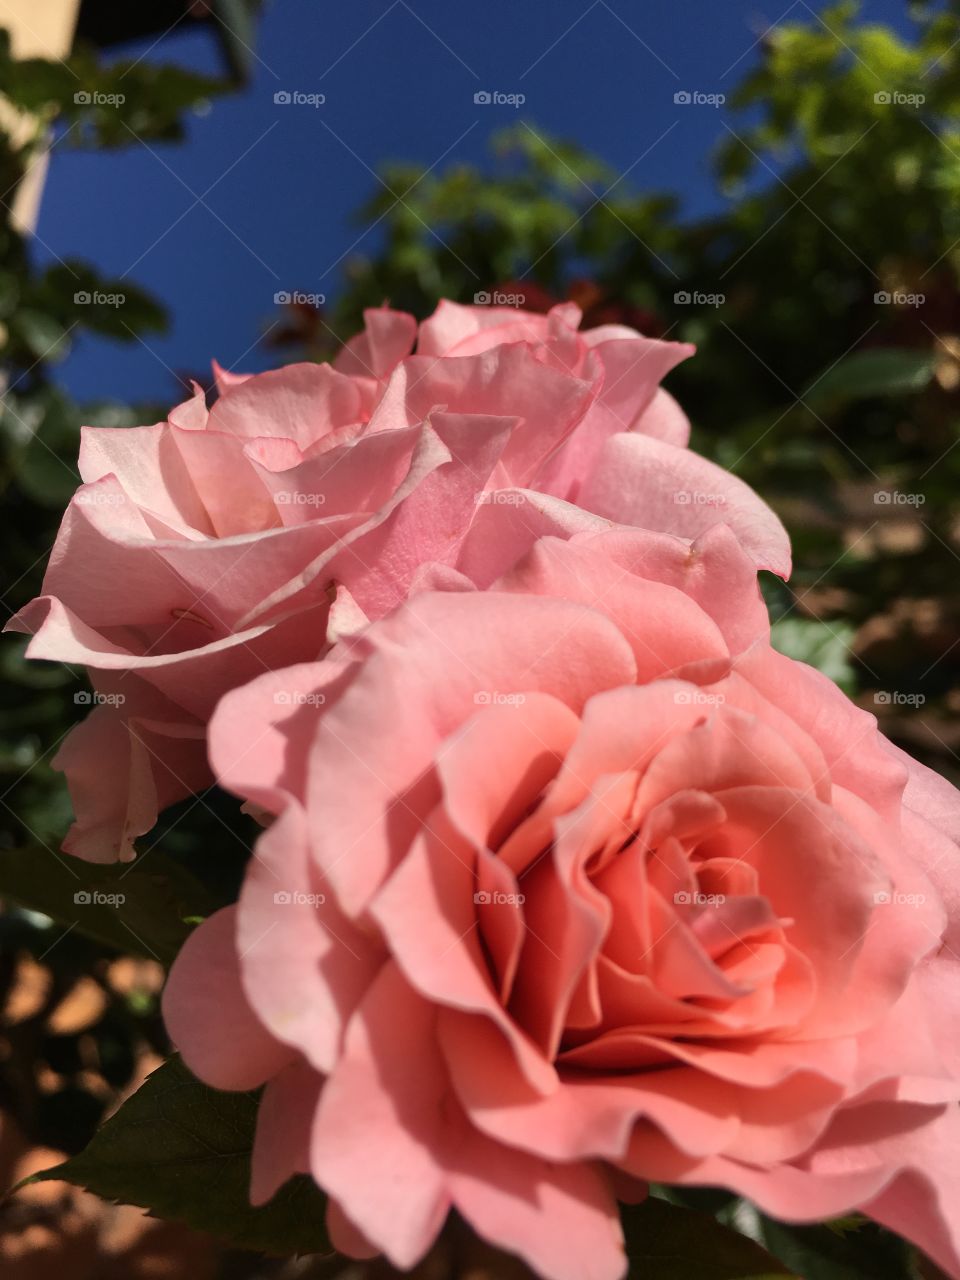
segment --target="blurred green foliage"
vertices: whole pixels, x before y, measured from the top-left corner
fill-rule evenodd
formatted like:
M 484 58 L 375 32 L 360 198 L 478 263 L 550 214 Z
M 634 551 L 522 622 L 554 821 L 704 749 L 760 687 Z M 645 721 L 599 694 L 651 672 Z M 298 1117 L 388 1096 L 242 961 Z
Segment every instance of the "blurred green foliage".
M 87 676 L 80 670 L 23 660 L 24 637 L 7 635 L 0 644 L 0 893 L 0 1008 L 16 988 L 25 962 L 43 967 L 51 986 L 37 1012 L 7 1030 L 0 1076 L 0 1107 L 16 1114 L 32 1140 L 70 1151 L 82 1149 L 102 1116 L 105 1098 L 88 1084 L 92 1062 L 108 1086 L 127 1088 L 137 1068 L 135 1045 L 145 1043 L 162 1052 L 167 1044 L 155 1001 L 119 997 L 103 981 L 108 958 L 124 951 L 168 962 L 189 929 L 184 918 L 209 912 L 220 900 L 234 895 L 248 845 L 233 811 L 219 796 L 200 800 L 188 824 L 176 825 L 177 812 L 168 813 L 153 840 L 165 849 L 145 853 L 146 868 L 91 868 L 57 852 L 71 816 L 63 779 L 49 765 L 63 736 L 86 713 Z M 163 418 L 167 405 L 77 404 L 55 383 L 56 365 L 84 331 L 129 343 L 167 326 L 164 308 L 131 281 L 105 279 L 86 263 L 71 260 L 38 267 L 30 238 L 17 232 L 11 217 L 15 189 L 55 139 L 57 145 L 90 148 L 133 146 L 182 138 L 187 113 L 236 85 L 145 62 L 114 61 L 103 66 L 94 50 L 79 48 L 63 61 L 12 60 L 6 31 L 0 30 L 0 93 L 4 98 L 0 132 L 0 354 L 0 497 L 4 506 L 4 554 L 0 568 L 3 621 L 38 592 L 65 505 L 79 481 L 76 466 L 81 422 L 125 426 Z M 80 1032 L 51 1033 L 46 1023 L 57 1001 L 92 978 L 108 1003 L 95 1025 Z M 195 884 L 180 864 L 203 840 L 225 848 L 205 887 Z M 111 906 L 74 905 L 75 892 L 122 892 L 127 900 L 122 919 Z M 123 305 L 97 304 L 96 295 L 123 294 Z M 42 1072 L 57 1078 L 57 1087 L 37 1088 Z

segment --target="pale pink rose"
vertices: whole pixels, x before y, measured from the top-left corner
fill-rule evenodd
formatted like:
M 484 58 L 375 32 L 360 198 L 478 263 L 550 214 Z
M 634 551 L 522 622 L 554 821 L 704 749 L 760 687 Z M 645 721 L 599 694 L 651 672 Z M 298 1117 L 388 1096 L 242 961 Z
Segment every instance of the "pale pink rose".
M 200 389 L 160 424 L 130 429 L 84 428 L 80 458 L 81 485 L 66 512 L 42 592 L 11 624 L 34 634 L 28 655 L 86 666 L 103 702 L 53 760 L 67 774 L 77 819 L 63 848 L 96 862 L 133 857 L 133 841 L 152 827 L 159 809 L 210 781 L 203 759 L 204 728 L 220 695 L 267 670 L 322 656 L 332 639 L 379 617 L 421 586 L 462 577 L 486 586 L 539 536 L 622 522 L 669 530 L 691 537 L 721 520 L 730 524 L 760 566 L 787 573 L 790 547 L 778 519 L 745 484 L 684 448 L 689 424 L 658 380 L 693 349 L 609 327 L 578 335 L 576 308 L 558 307 L 547 317 L 500 317 L 497 309 L 444 305 L 420 328 L 420 354 L 408 355 L 418 332 L 412 317 L 385 309 L 368 311 L 365 332 L 350 342 L 333 366 L 298 364 L 249 378 L 216 369 L 220 396 L 208 412 Z
M 489 1241 L 517 1253 L 548 1280 L 615 1280 L 625 1269 L 615 1196 L 640 1195 L 645 1181 L 728 1186 L 784 1220 L 813 1221 L 859 1209 L 914 1240 L 954 1277 L 960 1276 L 958 853 L 960 798 L 950 786 L 897 752 L 826 677 L 773 651 L 751 559 L 722 525 L 693 542 L 640 530 L 543 538 L 493 589 L 426 592 L 333 649 L 326 660 L 272 673 L 225 697 L 211 722 L 211 760 L 222 784 L 276 817 L 258 843 L 238 905 L 219 912 L 193 934 L 174 966 L 164 999 L 168 1029 L 192 1070 L 218 1088 L 249 1089 L 264 1083 L 250 1195 L 262 1203 L 295 1171 L 309 1172 L 329 1194 L 332 1239 L 347 1254 L 381 1251 L 402 1268 L 422 1258 L 452 1207 Z
M 690 470 L 690 456 L 677 456 L 675 449 L 686 450 L 691 425 L 677 402 L 658 382 L 694 347 L 647 338 L 625 325 L 610 324 L 579 332 L 582 310 L 572 302 L 555 305 L 546 316 L 502 305 L 463 305 L 444 300 L 418 330 L 416 354 L 429 359 L 474 356 L 504 344 L 526 343 L 546 365 L 590 382 L 593 393 L 588 409 L 567 443 L 540 473 L 536 487 L 615 520 L 694 536 L 717 521 L 716 507 L 730 499 L 731 507 L 751 507 L 758 524 L 737 531 L 762 566 L 782 573 L 787 567 L 782 540 L 766 514 L 748 502 L 742 489 L 728 489 L 729 475 L 710 466 Z M 355 374 L 375 367 L 382 378 L 408 351 L 414 330 L 409 327 L 401 333 L 393 311 L 372 308 L 365 313 L 365 332 L 350 341 L 335 362 L 335 368 Z M 642 439 L 629 442 L 630 474 L 641 464 L 661 471 L 661 501 L 672 506 L 692 506 L 694 511 L 669 510 L 652 524 L 645 511 L 657 486 L 647 485 L 635 492 L 624 478 L 622 452 L 611 453 L 604 447 L 614 434 L 634 433 Z M 594 498 L 584 499 L 584 486 L 589 478 Z M 421 361 L 416 374 L 431 366 Z M 720 501 L 703 500 L 713 494 Z

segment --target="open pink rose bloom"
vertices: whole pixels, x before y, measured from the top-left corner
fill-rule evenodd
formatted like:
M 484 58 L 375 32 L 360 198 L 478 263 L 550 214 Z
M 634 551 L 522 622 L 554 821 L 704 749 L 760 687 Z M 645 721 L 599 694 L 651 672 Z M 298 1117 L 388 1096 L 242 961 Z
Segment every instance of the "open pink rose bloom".
M 67 849 L 98 862 L 129 856 L 162 807 L 215 779 L 265 820 L 239 899 L 193 931 L 172 969 L 163 1003 L 169 1033 L 193 1073 L 220 1090 L 262 1090 L 250 1198 L 263 1205 L 293 1173 L 309 1173 L 328 1195 L 327 1226 L 339 1251 L 411 1267 L 427 1253 L 451 1211 L 548 1280 L 618 1280 L 627 1270 L 617 1201 L 641 1201 L 650 1183 L 728 1188 L 783 1221 L 816 1222 L 858 1210 L 909 1239 L 960 1280 L 960 794 L 899 751 L 824 675 L 773 650 L 756 570 L 789 571 L 789 545 L 778 519 L 743 482 L 687 449 L 689 423 L 659 381 L 692 349 L 611 326 L 581 333 L 571 304 L 543 316 L 445 303 L 425 322 L 381 308 L 331 366 L 300 365 L 246 378 L 220 373 L 220 396 L 208 411 L 201 392 L 155 427 L 85 431 L 80 488 L 65 518 L 41 597 L 18 615 L 34 656 L 86 665 L 97 687 L 127 700 L 98 707 L 60 750 L 78 816 Z
M 223 699 L 211 725 L 211 761 L 223 784 L 277 816 L 259 841 L 239 904 L 212 917 L 187 941 L 166 988 L 166 1021 L 190 1068 L 221 1089 L 265 1085 L 254 1157 L 252 1197 L 263 1202 L 295 1170 L 310 1171 L 331 1196 L 328 1220 L 334 1243 L 350 1255 L 382 1250 L 401 1267 L 422 1257 L 452 1206 L 484 1236 L 556 1280 L 621 1276 L 625 1266 L 615 1199 L 642 1197 L 645 1181 L 728 1186 L 782 1219 L 815 1220 L 859 1209 L 915 1240 L 954 1276 L 960 1275 L 957 989 L 957 793 L 897 752 L 828 679 L 772 650 L 751 560 L 722 526 L 694 541 L 639 530 L 544 538 L 491 589 L 425 592 L 318 661 L 265 675 Z
M 541 533 L 566 534 L 615 522 L 694 536 L 723 519 L 733 527 L 759 567 L 788 572 L 789 544 L 778 519 L 745 484 L 686 448 L 690 425 L 659 380 L 693 348 L 644 338 L 618 325 L 578 333 L 579 310 L 570 303 L 545 316 L 519 316 L 514 309 L 444 305 L 418 331 L 413 317 L 384 309 L 367 312 L 367 327 L 330 366 L 298 364 L 249 378 L 219 373 L 220 396 L 208 413 L 201 390 L 161 423 L 136 429 L 85 428 L 79 462 L 83 482 L 67 510 L 40 596 L 11 625 L 35 633 L 28 655 L 86 666 L 104 700 L 64 744 L 54 763 L 67 774 L 77 819 L 64 848 L 94 862 L 131 858 L 133 839 L 151 829 L 161 808 L 209 784 L 203 730 L 220 696 L 266 670 L 321 656 L 335 636 L 388 612 L 422 584 L 423 574 L 453 573 L 485 587 Z

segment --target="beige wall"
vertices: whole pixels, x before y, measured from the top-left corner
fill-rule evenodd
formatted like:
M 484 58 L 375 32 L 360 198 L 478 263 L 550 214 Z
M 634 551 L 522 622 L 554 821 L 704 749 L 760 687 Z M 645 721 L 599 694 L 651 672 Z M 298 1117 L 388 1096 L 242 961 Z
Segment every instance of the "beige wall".
M 0 0 L 0 25 L 10 30 L 13 50 L 17 57 L 23 58 L 39 56 L 53 58 L 63 56 L 70 49 L 77 18 L 80 0 Z
M 10 31 L 12 50 L 18 58 L 43 57 L 52 59 L 66 56 L 71 46 L 78 13 L 80 0 L 0 0 L 0 25 Z M 14 225 L 23 231 L 29 231 L 35 226 L 46 170 L 46 156 L 41 156 L 32 166 L 13 195 L 12 214 Z M 0 126 L 19 132 L 25 139 L 36 126 L 35 122 L 18 115 L 0 98 Z

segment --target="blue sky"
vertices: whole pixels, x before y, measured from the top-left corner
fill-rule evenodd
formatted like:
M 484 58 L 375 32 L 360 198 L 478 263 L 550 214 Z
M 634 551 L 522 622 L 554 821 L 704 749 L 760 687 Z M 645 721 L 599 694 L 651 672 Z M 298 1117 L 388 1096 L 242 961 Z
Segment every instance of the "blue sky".
M 635 188 L 678 192 L 688 216 L 702 215 L 720 202 L 709 172 L 710 149 L 723 134 L 722 113 L 708 106 L 677 110 L 674 92 L 728 93 L 758 57 L 757 37 L 780 18 L 813 20 L 824 6 L 759 0 L 526 0 L 489 0 L 469 8 L 437 0 L 357 0 L 349 6 L 310 0 L 273 0 L 262 11 L 251 81 L 241 92 L 214 100 L 208 113 L 189 119 L 187 143 L 92 154 L 54 148 L 38 230 L 37 257 L 80 257 L 110 276 L 125 276 L 157 295 L 171 310 L 170 334 L 127 346 L 83 337 L 59 371 L 59 379 L 77 398 L 172 399 L 177 394 L 172 370 L 203 370 L 213 356 L 229 367 L 263 368 L 271 357 L 257 346 L 258 335 L 277 317 L 274 293 L 294 289 L 336 296 L 348 254 L 375 251 L 378 231 L 354 223 L 357 208 L 376 188 L 375 170 L 390 158 L 443 166 L 457 159 L 482 164 L 491 133 L 519 117 L 538 129 L 580 143 L 604 159 Z M 122 53 L 212 71 L 216 59 L 209 35 L 183 28 L 156 46 L 131 46 Z M 904 0 L 867 0 L 864 17 L 904 25 Z M 474 103 L 478 91 L 525 95 L 523 106 Z M 325 96 L 323 106 L 274 102 L 277 93 Z

